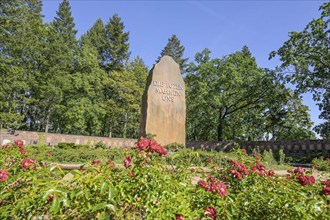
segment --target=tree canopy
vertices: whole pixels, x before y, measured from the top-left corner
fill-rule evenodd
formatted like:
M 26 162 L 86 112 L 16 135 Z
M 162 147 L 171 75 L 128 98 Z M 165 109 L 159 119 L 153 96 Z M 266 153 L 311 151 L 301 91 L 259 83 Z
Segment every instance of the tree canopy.
M 186 69 L 187 65 L 188 58 L 183 58 L 185 47 L 182 45 L 181 44 L 180 40 L 178 39 L 176 35 L 172 35 L 168 40 L 167 44 L 166 45 L 163 50 L 162 50 L 160 55 L 156 61 L 156 64 L 163 56 L 167 55 L 172 57 L 176 63 L 178 63 L 182 74 L 183 73 L 184 73 Z
M 77 32 L 69 1 L 64 0 L 60 3 L 53 21 L 44 24 L 42 17 L 42 0 L 19 0 L 15 1 L 3 0 L 0 4 L 0 87 L 0 128 L 23 129 L 37 131 L 100 136 L 138 138 L 139 121 L 142 95 L 146 85 L 148 69 L 141 57 L 130 58 L 129 33 L 118 14 L 112 15 L 105 24 L 102 19 L 97 19 L 92 27 L 77 40 L 76 36 Z M 309 91 L 313 92 L 322 112 L 320 117 L 328 121 L 314 128 L 324 137 L 329 137 L 330 98 L 329 83 L 329 3 L 321 6 L 322 16 L 308 24 L 304 31 L 291 34 L 289 40 L 277 51 L 273 52 L 271 56 L 279 55 L 282 61 L 281 72 L 259 67 L 247 45 L 240 50 L 217 58 L 212 58 L 209 48 L 195 54 L 194 62 L 188 63 L 188 58 L 184 58 L 184 47 L 176 35 L 172 35 L 157 60 L 166 55 L 171 56 L 180 66 L 186 85 L 187 121 L 187 140 L 263 140 L 306 139 L 315 138 L 311 129 L 312 124 L 308 112 L 308 107 L 302 104 L 301 92 Z M 297 92 L 289 89 L 282 80 L 283 75 L 289 81 L 297 84 Z M 295 71 L 289 73 L 284 70 L 292 65 Z
M 291 32 L 289 35 L 289 40 L 285 41 L 282 47 L 281 47 L 276 51 L 271 52 L 270 59 L 277 55 L 279 56 L 282 62 L 280 71 L 287 81 L 291 82 L 296 85 L 296 91 L 300 93 L 309 92 L 313 92 L 314 96 L 313 97 L 318 103 L 321 113 L 319 117 L 326 121 L 322 124 L 317 126 L 315 130 L 322 136 L 325 138 L 330 138 L 330 118 L 329 111 L 330 107 L 329 103 L 330 85 L 330 3 L 326 1 L 320 8 L 321 14 L 320 18 L 314 19 L 300 32 Z

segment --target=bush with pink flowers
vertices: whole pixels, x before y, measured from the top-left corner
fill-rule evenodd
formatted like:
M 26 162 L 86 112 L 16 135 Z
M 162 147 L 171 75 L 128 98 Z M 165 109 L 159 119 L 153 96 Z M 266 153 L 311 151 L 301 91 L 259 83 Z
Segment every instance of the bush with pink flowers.
M 235 159 L 223 159 L 219 164 L 216 153 L 211 157 L 206 157 L 203 161 L 204 167 L 195 166 L 191 169 L 190 164 L 171 164 L 166 155 L 173 154 L 153 140 L 147 139 L 141 139 L 134 148 L 123 151 L 120 163 L 115 164 L 111 158 L 104 160 L 96 158 L 86 163 L 87 168 L 79 170 L 64 171 L 58 166 L 40 161 L 35 153 L 31 154 L 29 146 L 25 148 L 20 142 L 9 147 L 1 148 L 0 161 L 0 219 L 201 219 L 326 219 L 330 214 L 330 180 L 321 181 L 314 178 L 309 172 L 301 168 L 290 171 L 286 176 L 279 176 L 265 166 L 259 157 L 251 157 L 240 150 L 234 151 Z M 53 156 L 48 150 L 42 153 L 48 158 Z M 22 153 L 20 149 L 26 149 L 26 153 Z

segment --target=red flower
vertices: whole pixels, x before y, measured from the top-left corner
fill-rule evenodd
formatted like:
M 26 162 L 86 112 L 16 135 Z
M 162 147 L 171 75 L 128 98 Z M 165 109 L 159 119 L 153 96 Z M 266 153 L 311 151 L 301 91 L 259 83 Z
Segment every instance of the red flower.
M 258 161 L 257 160 L 256 165 L 257 169 L 260 171 L 261 170 L 265 170 L 265 166 L 261 163 Z
M 309 186 L 310 185 L 314 185 L 315 184 L 315 180 L 314 176 L 307 176 Z
M 325 187 L 330 187 L 330 178 L 329 180 L 323 181 L 321 181 L 321 184 L 327 186 Z
M 231 160 L 231 162 L 238 170 L 241 174 L 248 175 L 249 173 L 250 172 L 246 169 L 245 165 L 234 160 Z
M 149 148 L 152 152 L 156 152 L 158 149 L 159 145 L 156 141 L 152 140 L 149 141 L 149 147 L 148 145 Z
M 156 148 L 154 148 L 153 152 L 155 152 L 159 154 L 161 156 L 166 156 L 167 155 L 167 151 L 166 148 L 163 147 L 158 145 Z
M 20 153 L 23 154 L 27 154 L 27 152 L 22 146 L 20 149 Z
M 207 182 L 203 180 L 199 180 L 198 182 L 198 186 L 199 184 L 202 188 L 207 189 L 208 187 L 208 183 Z
M 127 156 L 124 160 L 124 164 L 125 168 L 129 168 L 131 165 L 132 157 L 131 156 Z
M 214 183 L 218 180 L 213 176 L 209 176 L 208 179 L 209 182 L 213 184 Z
M 241 150 L 244 154 L 248 154 L 247 153 L 246 149 L 241 149 Z
M 91 164 L 93 165 L 97 165 L 101 164 L 101 160 L 93 160 Z
M 32 165 L 36 164 L 35 163 L 35 161 L 31 159 L 27 158 L 25 158 L 21 163 L 21 167 L 24 169 L 29 169 L 31 166 Z
M 48 202 L 52 202 L 52 201 L 54 197 L 54 195 L 52 193 L 47 199 Z
M 297 176 L 298 182 L 302 185 L 307 185 L 308 181 L 309 180 L 305 177 L 307 176 L 302 175 L 298 177 Z
M 296 174 L 300 175 L 304 174 L 304 169 L 301 167 L 299 167 L 295 169 L 294 172 Z
M 315 184 L 315 178 L 312 176 L 307 176 L 301 175 L 297 177 L 299 183 L 304 186 L 304 185 L 308 185 L 307 184 L 311 185 Z
M 207 207 L 205 210 L 205 213 L 206 217 L 210 218 L 214 220 L 216 220 L 217 216 L 217 213 L 215 208 L 211 207 Z
M 207 158 L 206 161 L 208 163 L 210 163 L 214 161 L 214 159 L 212 158 Z
M 176 220 L 184 220 L 185 218 L 185 216 L 181 214 L 176 214 Z
M 0 147 L 5 148 L 9 147 L 9 144 L 1 144 L 3 145 Z
M 258 161 L 256 161 L 256 166 L 255 166 L 250 169 L 261 176 L 264 176 L 265 174 L 265 166 L 261 163 Z
M 203 180 L 198 181 L 198 185 L 199 185 L 203 188 L 208 192 L 211 192 L 216 193 L 223 197 L 226 196 L 228 191 L 225 184 L 217 179 L 213 177 L 210 177 L 209 180 L 211 182 L 210 184 Z
M 195 168 L 193 166 L 191 169 L 191 172 L 195 172 Z
M 18 139 L 19 140 L 15 140 L 14 143 L 15 145 L 19 147 L 23 147 L 24 146 L 24 142 L 22 140 Z
M 161 156 L 166 156 L 167 154 L 167 149 L 159 145 L 156 141 L 147 139 L 148 138 L 142 138 L 137 144 L 137 148 L 140 150 L 144 151 L 148 151 L 149 153 L 153 153 L 153 152 L 157 153 Z
M 323 192 L 324 195 L 330 195 L 330 187 L 325 187 L 322 192 Z
M 9 175 L 9 172 L 6 170 L 0 170 L 0 182 L 3 182 L 7 180 Z
M 267 173 L 267 176 L 275 176 L 275 172 L 273 170 L 269 170 Z
M 223 182 L 219 181 L 218 183 L 214 185 L 215 188 L 217 193 L 221 196 L 224 197 L 227 195 L 228 191 L 225 184 Z
M 141 150 L 144 150 L 148 148 L 150 143 L 150 140 L 146 138 L 142 138 L 137 144 L 137 148 Z
M 240 173 L 236 170 L 231 170 L 230 172 L 232 173 L 234 177 L 238 179 L 242 179 L 242 177 L 241 173 Z

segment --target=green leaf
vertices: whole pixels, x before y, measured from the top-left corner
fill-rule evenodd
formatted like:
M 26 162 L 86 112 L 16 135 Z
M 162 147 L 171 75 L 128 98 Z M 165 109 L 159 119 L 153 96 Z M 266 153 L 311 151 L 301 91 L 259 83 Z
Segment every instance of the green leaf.
M 53 199 L 52 204 L 50 210 L 50 212 L 55 213 L 55 214 L 58 213 L 59 209 L 60 211 L 60 200 L 59 198 L 55 196 Z
M 108 200 L 113 200 L 115 196 L 115 192 L 114 188 L 109 188 L 108 195 Z
M 107 204 L 106 207 L 110 209 L 114 212 L 115 212 L 115 207 L 111 204 Z
M 101 186 L 100 192 L 102 193 L 100 194 L 103 194 L 105 190 L 106 190 L 108 186 L 107 182 L 103 182 Z
M 91 208 L 92 213 L 93 212 L 106 208 L 107 204 L 105 203 L 99 203 L 97 204 Z

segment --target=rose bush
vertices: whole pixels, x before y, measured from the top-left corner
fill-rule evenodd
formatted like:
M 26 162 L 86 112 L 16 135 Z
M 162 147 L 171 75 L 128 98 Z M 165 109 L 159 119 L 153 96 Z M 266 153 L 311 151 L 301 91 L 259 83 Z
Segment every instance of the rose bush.
M 190 164 L 178 163 L 174 167 L 165 155 L 172 154 L 153 140 L 141 139 L 137 144 L 135 149 L 122 151 L 120 160 L 115 165 L 114 158 L 94 158 L 90 160 L 86 169 L 66 171 L 62 170 L 57 166 L 50 166 L 37 159 L 41 153 L 46 158 L 51 157 L 49 149 L 41 148 L 38 155 L 38 147 L 25 147 L 18 144 L 1 149 L 0 160 L 0 219 L 327 219 L 330 214 L 330 207 L 328 203 L 330 199 L 330 180 L 321 182 L 312 178 L 311 174 L 301 168 L 291 171 L 285 176 L 277 176 L 263 164 L 260 157 L 250 157 L 244 151 L 236 150 L 232 153 L 236 159 L 218 159 L 218 155 L 214 152 L 212 157 L 208 154 L 202 160 L 205 167 L 195 166 L 192 171 Z M 196 184 L 191 183 L 200 175 L 200 181 Z M 23 148 L 27 150 L 26 155 L 19 152 Z M 215 158 L 211 162 L 206 162 L 207 158 Z M 308 184 L 301 184 L 306 180 Z

